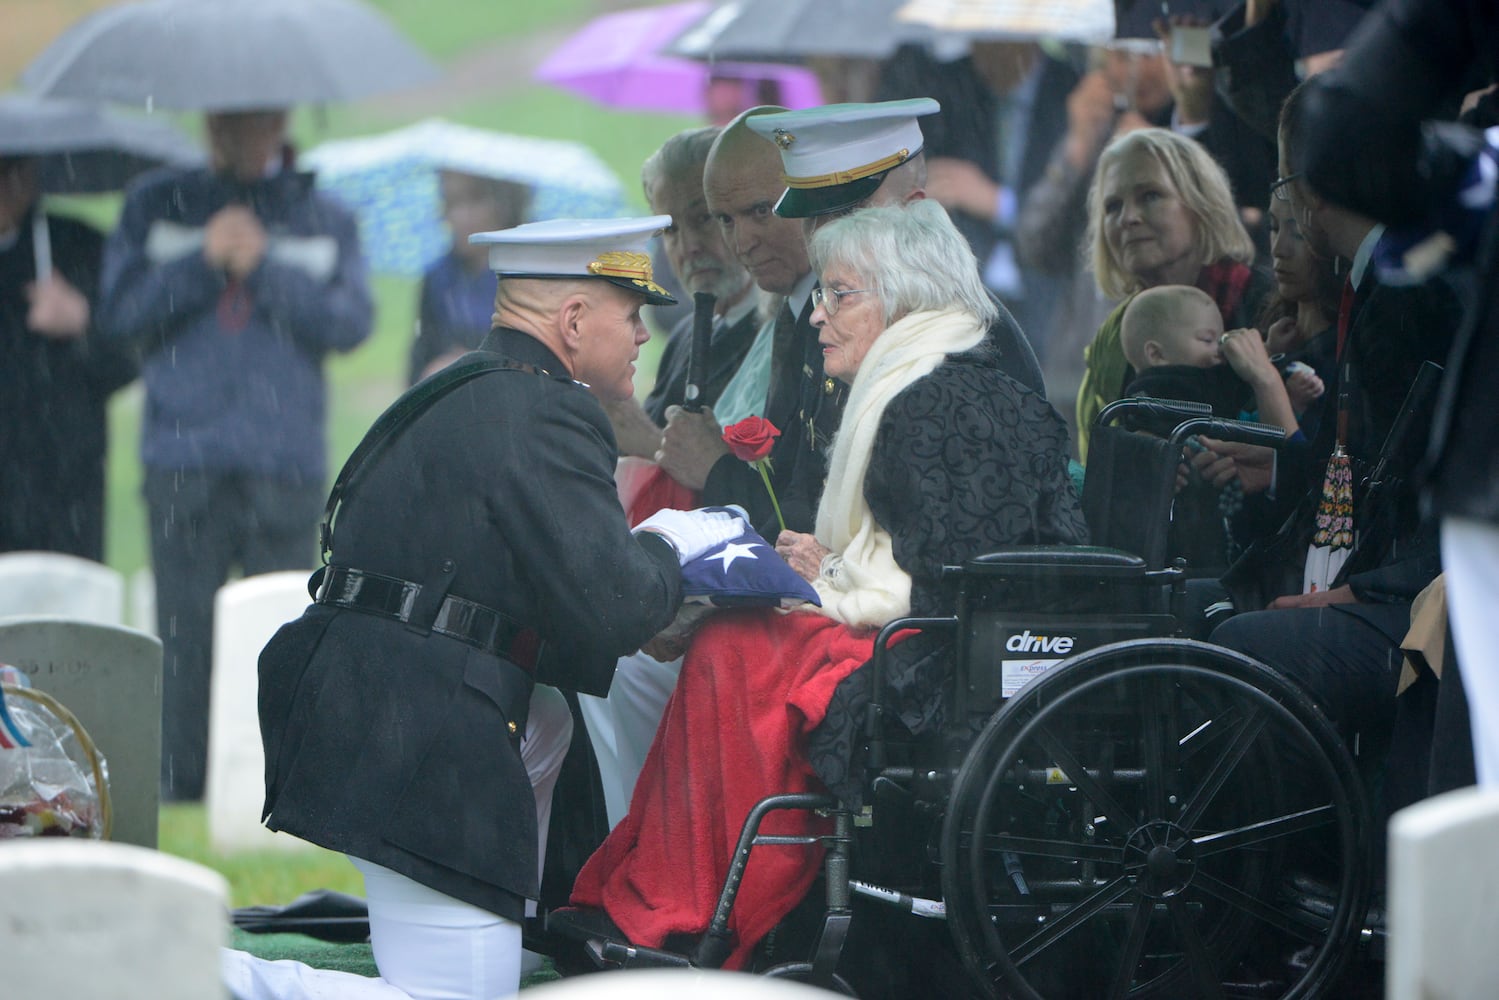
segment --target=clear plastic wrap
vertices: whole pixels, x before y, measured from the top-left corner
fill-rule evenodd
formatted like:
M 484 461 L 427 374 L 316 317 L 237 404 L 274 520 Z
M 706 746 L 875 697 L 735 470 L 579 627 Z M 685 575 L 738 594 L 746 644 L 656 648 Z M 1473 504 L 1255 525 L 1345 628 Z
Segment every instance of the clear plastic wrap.
M 57 701 L 39 690 L 0 684 L 0 794 L 0 838 L 62 836 L 101 839 L 108 837 L 110 825 L 107 766 L 78 720 Z

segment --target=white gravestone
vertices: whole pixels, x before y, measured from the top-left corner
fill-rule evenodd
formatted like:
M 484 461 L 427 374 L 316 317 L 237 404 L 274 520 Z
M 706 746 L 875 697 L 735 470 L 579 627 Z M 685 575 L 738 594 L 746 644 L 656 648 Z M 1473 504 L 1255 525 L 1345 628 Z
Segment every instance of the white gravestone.
M 219 955 L 228 937 L 226 881 L 217 873 L 193 862 L 128 845 L 61 839 L 8 842 L 0 852 L 0 954 L 5 996 L 97 998 L 116 1000 L 223 1000 Z
M 76 716 L 107 762 L 115 841 L 152 848 L 157 846 L 160 782 L 162 649 L 158 639 L 127 627 L 43 616 L 31 618 L 0 619 L 0 661 L 20 669 L 34 687 L 54 697 Z
M 156 615 L 154 577 L 150 567 L 142 567 L 130 576 L 127 585 L 127 624 L 151 635 L 158 635 L 158 626 Z
M 0 553 L 0 617 L 22 615 L 59 615 L 78 620 L 118 625 L 124 623 L 124 582 L 122 576 L 112 568 L 90 560 L 59 553 L 27 551 Z
M 1499 919 L 1499 790 L 1472 787 L 1441 794 L 1398 811 L 1389 824 L 1388 960 L 1385 997 L 1389 1000 L 1462 1000 L 1499 997 L 1499 955 L 1493 945 Z
M 264 795 L 264 757 L 257 712 L 257 660 L 262 649 L 280 626 L 300 616 L 310 601 L 306 584 L 311 571 L 285 571 L 251 577 L 225 584 L 216 594 L 213 679 L 210 712 L 208 769 L 205 795 L 210 841 L 214 849 L 225 853 L 263 849 L 312 847 L 302 840 L 266 829 L 260 822 Z

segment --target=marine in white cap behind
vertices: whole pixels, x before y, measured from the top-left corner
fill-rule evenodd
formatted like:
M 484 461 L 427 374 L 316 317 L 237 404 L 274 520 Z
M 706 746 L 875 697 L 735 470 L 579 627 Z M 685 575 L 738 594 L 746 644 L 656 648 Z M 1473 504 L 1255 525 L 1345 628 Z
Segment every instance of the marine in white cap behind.
M 747 125 L 779 148 L 786 188 L 774 210 L 781 216 L 802 218 L 809 233 L 825 222 L 862 207 L 909 202 L 926 198 L 925 142 L 918 119 L 941 111 L 939 103 L 931 98 L 914 98 L 868 104 L 836 104 L 751 118 Z M 999 369 L 1044 396 L 1044 381 L 1032 347 L 1006 307 L 991 330 L 991 345 L 997 349 Z M 824 378 L 819 399 L 817 385 L 804 392 L 802 421 L 810 426 L 836 427 L 837 413 L 829 410 L 829 398 L 838 394 Z M 807 359 L 804 368 L 820 371 L 820 353 Z
M 939 103 L 927 97 L 867 104 L 835 104 L 750 118 L 748 126 L 780 149 L 786 187 L 774 210 L 783 217 L 814 219 L 843 213 L 865 205 L 882 205 L 925 197 L 924 139 L 917 118 L 939 112 Z

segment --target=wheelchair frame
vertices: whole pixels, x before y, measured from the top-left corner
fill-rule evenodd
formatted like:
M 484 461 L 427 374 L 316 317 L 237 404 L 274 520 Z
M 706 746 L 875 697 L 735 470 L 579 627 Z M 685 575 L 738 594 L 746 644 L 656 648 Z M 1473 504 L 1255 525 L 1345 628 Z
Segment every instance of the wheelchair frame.
M 826 907 L 807 959 L 761 970 L 857 996 L 838 970 L 858 897 L 945 922 L 974 992 L 981 996 L 1246 997 L 1323 996 L 1353 953 L 1368 904 L 1369 810 L 1354 763 L 1335 730 L 1301 689 L 1261 664 L 1220 647 L 1175 637 L 1186 583 L 1182 564 L 1166 565 L 1164 543 L 1149 537 L 1138 545 L 1147 556 L 1104 547 L 1024 547 L 981 556 L 949 570 L 960 582 L 955 616 L 899 619 L 884 626 L 875 644 L 864 756 L 876 816 L 897 801 L 941 819 L 936 862 L 915 884 L 882 885 L 855 878 L 856 821 L 865 819 L 827 795 L 779 795 L 763 799 L 747 816 L 709 928 L 690 953 L 642 947 L 548 919 L 548 928 L 587 939 L 588 954 L 601 966 L 720 966 L 733 948 L 730 915 L 752 849 L 822 844 Z M 954 631 L 956 650 L 940 761 L 892 762 L 884 682 L 891 639 L 909 628 Z M 1195 433 L 1261 445 L 1279 443 L 1279 429 L 1211 418 L 1199 404 L 1123 399 L 1101 413 L 1098 428 L 1106 438 L 1118 418 L 1171 423 L 1169 434 L 1155 446 L 1147 484 L 1157 501 L 1169 504 L 1182 444 Z M 786 808 L 817 810 L 834 818 L 832 834 L 804 837 L 761 836 L 764 816 Z M 1064 595 L 1079 611 L 1041 614 L 1016 607 L 1008 589 Z M 1294 771 L 1278 778 L 1274 769 L 1289 759 Z

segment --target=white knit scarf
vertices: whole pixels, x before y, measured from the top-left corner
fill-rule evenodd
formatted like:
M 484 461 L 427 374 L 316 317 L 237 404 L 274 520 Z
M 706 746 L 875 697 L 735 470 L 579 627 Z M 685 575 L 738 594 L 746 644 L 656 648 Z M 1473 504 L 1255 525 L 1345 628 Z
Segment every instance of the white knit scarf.
M 980 343 L 987 331 L 973 315 L 956 310 L 913 312 L 890 326 L 875 339 L 853 380 L 841 423 L 832 446 L 827 482 L 816 516 L 816 538 L 833 552 L 823 560 L 820 576 L 813 584 L 822 601 L 821 613 L 848 625 L 881 625 L 910 611 L 911 578 L 895 562 L 890 534 L 875 522 L 864 496 L 864 485 L 876 434 L 885 408 L 901 391 L 936 368 L 948 355 L 968 350 Z

